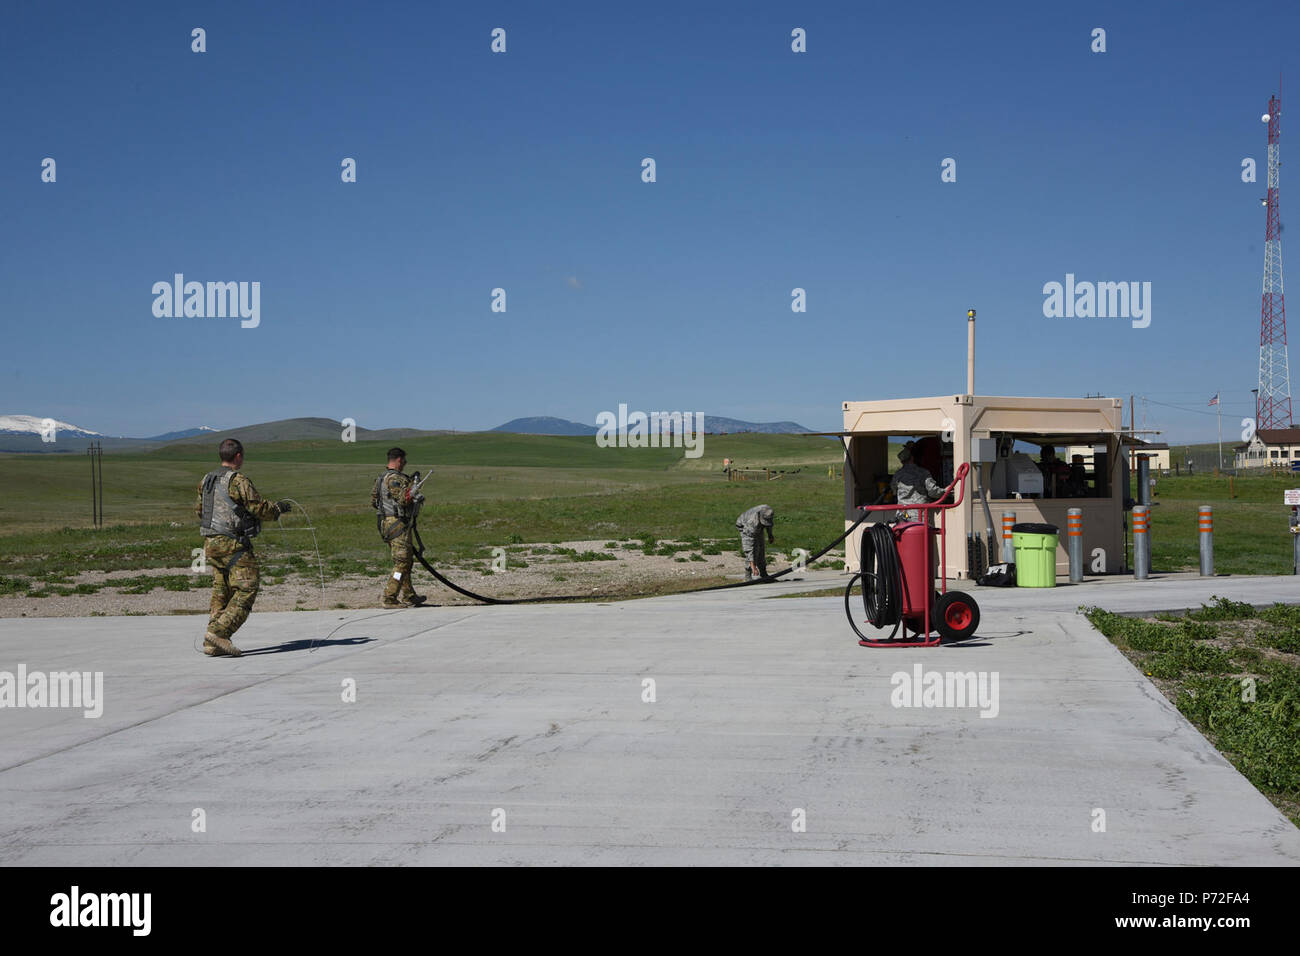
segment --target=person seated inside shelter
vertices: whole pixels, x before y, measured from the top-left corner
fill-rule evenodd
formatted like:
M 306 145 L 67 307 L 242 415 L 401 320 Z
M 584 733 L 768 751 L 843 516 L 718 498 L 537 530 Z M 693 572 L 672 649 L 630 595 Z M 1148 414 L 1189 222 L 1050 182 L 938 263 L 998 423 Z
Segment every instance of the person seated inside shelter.
M 1076 454 L 1072 456 L 1064 495 L 1068 497 L 1083 497 L 1089 495 L 1086 470 L 1084 464 L 1084 455 Z
M 1056 457 L 1055 447 L 1050 446 L 1041 446 L 1041 457 L 1038 466 L 1044 477 L 1044 497 L 1059 497 L 1064 496 L 1064 485 L 1070 476 L 1070 467 Z

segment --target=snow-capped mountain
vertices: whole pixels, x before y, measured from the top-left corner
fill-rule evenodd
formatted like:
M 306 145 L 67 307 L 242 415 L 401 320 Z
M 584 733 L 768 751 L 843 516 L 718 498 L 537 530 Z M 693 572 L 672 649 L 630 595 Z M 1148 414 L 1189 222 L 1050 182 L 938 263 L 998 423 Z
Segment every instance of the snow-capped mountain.
M 50 422 L 53 423 L 56 438 L 62 436 L 77 438 L 96 437 L 103 437 L 100 433 L 78 427 L 72 424 L 42 417 L 23 415 L 0 415 L 0 434 L 23 435 L 40 435 L 48 431 Z

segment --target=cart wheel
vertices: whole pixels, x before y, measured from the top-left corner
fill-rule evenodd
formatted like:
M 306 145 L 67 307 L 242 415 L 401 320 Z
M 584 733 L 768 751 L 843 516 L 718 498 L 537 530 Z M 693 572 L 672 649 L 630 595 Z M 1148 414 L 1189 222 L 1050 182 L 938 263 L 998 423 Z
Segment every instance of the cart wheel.
M 951 591 L 937 597 L 935 614 L 937 621 L 936 628 L 943 639 L 954 641 L 965 640 L 972 636 L 979 624 L 980 616 L 978 605 L 973 597 L 960 591 Z

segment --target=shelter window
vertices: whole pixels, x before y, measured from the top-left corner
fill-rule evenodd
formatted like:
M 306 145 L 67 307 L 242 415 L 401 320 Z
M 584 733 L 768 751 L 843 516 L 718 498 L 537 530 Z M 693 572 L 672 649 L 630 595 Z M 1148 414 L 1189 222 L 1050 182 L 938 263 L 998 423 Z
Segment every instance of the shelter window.
M 991 466 L 990 490 L 993 497 L 1001 499 L 1028 498 L 1110 498 L 1114 460 L 1105 450 L 1106 442 L 1097 443 L 1097 436 L 1079 436 L 1037 435 L 1025 433 L 1000 433 L 992 436 L 996 440 L 997 459 Z

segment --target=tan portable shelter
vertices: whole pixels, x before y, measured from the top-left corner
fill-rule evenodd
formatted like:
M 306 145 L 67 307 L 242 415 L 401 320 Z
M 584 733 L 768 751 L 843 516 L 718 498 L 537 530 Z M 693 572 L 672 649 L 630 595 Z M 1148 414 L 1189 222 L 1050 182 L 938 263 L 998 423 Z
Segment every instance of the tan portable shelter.
M 1069 507 L 1082 509 L 1085 574 L 1122 571 L 1125 563 L 1124 501 L 1128 487 L 1120 447 L 1130 440 L 1122 434 L 1122 400 L 948 395 L 942 397 L 843 402 L 843 436 L 848 443 L 849 465 L 844 471 L 846 528 L 862 513 L 856 508 L 877 498 L 877 478 L 896 471 L 900 463 L 889 456 L 890 438 L 941 437 L 943 453 L 942 473 L 933 475 L 940 486 L 948 483 L 961 461 L 972 464 L 962 505 L 947 511 L 947 566 L 949 578 L 971 577 L 967 548 L 967 532 L 981 532 L 987 540 L 988 527 L 978 490 L 986 488 L 1000 553 L 1002 512 L 1014 512 L 1016 522 L 1052 523 L 1061 531 L 1057 556 L 1057 574 L 1069 574 L 1066 547 L 1066 514 Z M 1086 494 L 1067 497 L 1062 492 L 1075 493 L 1079 485 L 1032 491 L 1036 484 L 1026 455 L 1016 451 L 1016 442 L 1057 447 L 1085 446 L 1093 452 L 1085 458 Z M 846 541 L 848 569 L 857 571 L 861 529 Z

